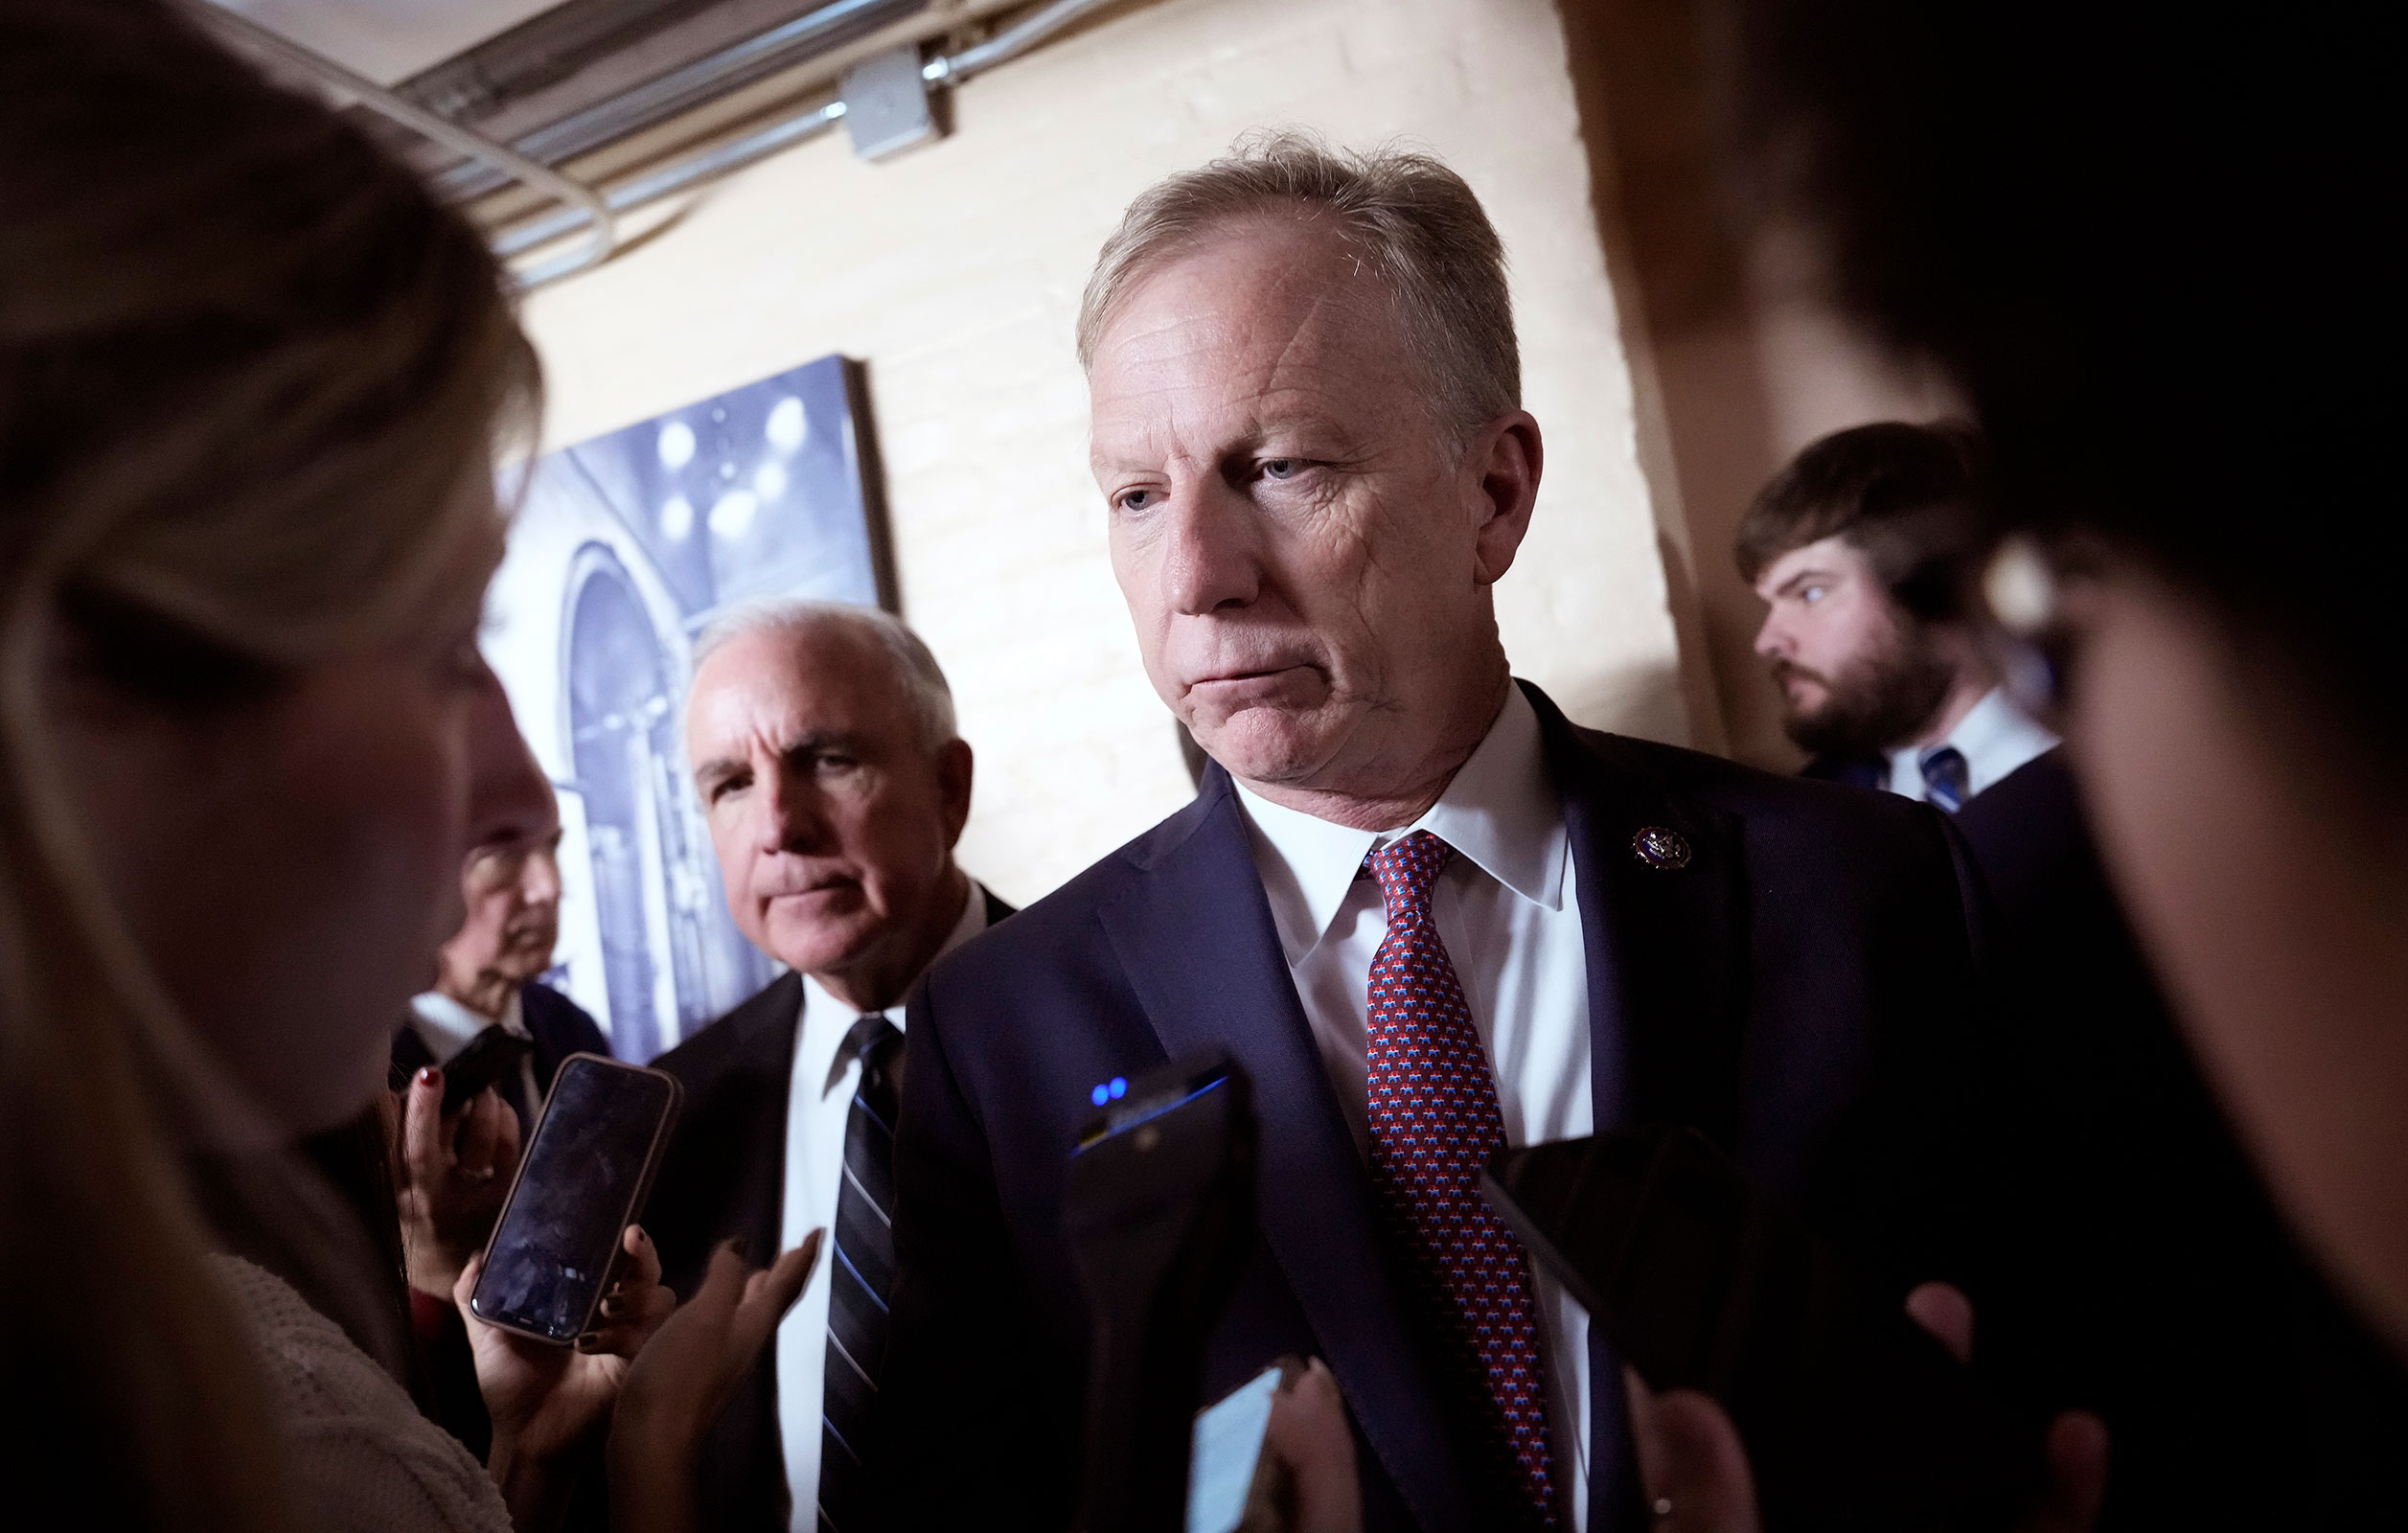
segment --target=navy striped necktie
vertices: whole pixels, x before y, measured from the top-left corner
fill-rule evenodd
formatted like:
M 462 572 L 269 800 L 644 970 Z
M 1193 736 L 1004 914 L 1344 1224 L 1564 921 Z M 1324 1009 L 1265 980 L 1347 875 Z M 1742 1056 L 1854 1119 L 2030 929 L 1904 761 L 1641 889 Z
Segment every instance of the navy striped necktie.
M 1959 812 L 1970 796 L 1969 765 L 1963 754 L 1954 746 L 1943 745 L 1921 752 L 1919 766 L 1930 801 L 1951 813 Z
M 823 1432 L 816 1522 L 823 1533 L 853 1533 L 876 1525 L 867 1464 L 871 1455 L 868 1435 L 887 1338 L 888 1305 L 896 1265 L 891 1221 L 893 1201 L 893 1132 L 899 1099 L 902 1035 L 882 1013 L 860 1016 L 844 1043 L 861 1064 L 849 1110 L 835 1228 L 822 1401 Z

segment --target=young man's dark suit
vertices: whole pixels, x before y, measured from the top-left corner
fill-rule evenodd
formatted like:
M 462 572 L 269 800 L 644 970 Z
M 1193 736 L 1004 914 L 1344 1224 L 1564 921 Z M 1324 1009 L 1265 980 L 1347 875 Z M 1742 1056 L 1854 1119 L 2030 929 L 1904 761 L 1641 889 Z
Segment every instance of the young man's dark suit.
M 1982 1054 L 1992 1166 L 1981 1219 L 1987 1249 L 1976 1286 L 1978 1361 L 2038 1408 L 2086 1407 L 2101 1412 L 2111 1430 L 2111 1474 L 2099 1528 L 2408 1526 L 2408 1377 L 2345 1308 L 2288 1234 L 2218 1109 L 2156 989 L 2103 877 L 2062 751 L 2028 764 L 1967 802 L 1955 820 L 1971 847 L 1988 896 L 1987 953 L 2000 992 L 2000 1018 Z
M 680 1079 L 686 1092 L 677 1128 L 647 1204 L 645 1222 L 663 1262 L 665 1279 L 683 1300 L 698 1290 L 713 1247 L 732 1236 L 745 1239 L 752 1265 L 765 1264 L 778 1252 L 782 1232 L 789 1098 L 803 995 L 801 977 L 790 972 L 653 1063 Z M 704 1443 L 699 1480 L 705 1528 L 748 1530 L 787 1527 L 784 1453 L 778 1419 L 774 1340 Z M 984 915 L 990 927 L 1015 913 L 1013 907 L 987 891 Z
M 1064 1167 L 1095 1083 L 1216 1044 L 1250 1072 L 1260 1117 L 1260 1243 L 1207 1351 L 1204 1397 L 1215 1399 L 1283 1353 L 1326 1357 L 1354 1413 L 1368 1527 L 1452 1530 L 1490 1526 L 1441 1419 L 1440 1398 L 1376 1232 L 1370 1181 L 1309 1030 L 1258 878 L 1232 783 L 1216 765 L 1192 804 L 1021 914 L 940 961 L 913 995 L 897 1162 L 899 1273 L 882 1402 L 888 1472 L 906 1527 L 1062 1528 L 1072 1513 L 1087 1323 L 1057 1217 Z M 1938 813 L 1923 806 L 1772 775 L 1691 752 L 1575 728 L 1526 684 L 1566 809 L 1586 942 L 1597 1122 L 1696 1124 L 1874 1272 L 1895 1282 L 1952 1271 L 1953 1152 L 1971 957 L 1957 866 Z M 1686 867 L 1652 867 L 1634 852 L 1634 836 L 1651 826 L 1675 832 L 1691 853 Z M 1593 1352 L 1592 1378 L 1618 1392 L 1619 1377 Z M 1593 1413 L 1601 1426 L 1619 1421 L 1618 1394 Z

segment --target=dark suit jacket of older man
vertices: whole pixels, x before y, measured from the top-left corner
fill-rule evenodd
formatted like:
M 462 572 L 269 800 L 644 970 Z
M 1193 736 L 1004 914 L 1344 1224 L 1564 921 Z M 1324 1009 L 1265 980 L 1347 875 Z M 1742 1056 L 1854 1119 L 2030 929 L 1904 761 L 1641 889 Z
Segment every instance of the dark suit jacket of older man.
M 768 1263 L 781 1248 L 790 1095 L 804 994 L 800 976 L 790 972 L 653 1062 L 678 1078 L 686 1092 L 677 1129 L 643 1216 L 663 1263 L 665 1280 L 683 1300 L 699 1290 L 713 1248 L 730 1236 L 744 1238 L 753 1266 Z M 705 1527 L 716 1530 L 785 1530 L 787 1495 L 773 1340 L 703 1443 L 699 1486 Z M 991 892 L 984 892 L 986 920 L 991 927 L 1016 911 Z
M 529 981 L 521 987 L 521 1018 L 534 1044 L 531 1059 L 538 1096 L 546 1094 L 562 1061 L 578 1052 L 609 1055 L 609 1042 L 593 1018 L 567 995 L 539 981 Z M 434 1060 L 414 1030 L 405 1025 L 395 1036 L 391 1055 L 396 1079 L 403 1079 Z M 522 1145 L 535 1127 L 515 1089 L 500 1092 L 519 1120 Z
M 1221 1396 L 1281 1354 L 1319 1354 L 1331 1363 L 1355 1417 L 1367 1526 L 1456 1530 L 1494 1525 L 1447 1427 L 1439 1390 L 1377 1234 L 1373 1193 L 1289 974 L 1229 778 L 1214 766 L 1193 803 L 1013 920 L 948 955 L 914 993 L 897 1158 L 899 1258 L 881 1432 L 904 1526 L 1066 1527 L 1074 1499 L 1088 1319 L 1060 1228 L 1064 1170 L 1094 1083 L 1217 1044 L 1250 1073 L 1260 1121 L 1260 1243 L 1209 1344 L 1202 1403 Z M 1526 682 L 1566 809 L 1585 935 L 1597 1123 L 1693 1123 L 1886 1284 L 1955 1273 L 1955 1147 L 1972 979 L 1961 870 L 1938 812 L 1907 800 L 1775 776 L 1685 750 L 1578 729 Z M 1621 1430 L 1620 1380 L 1594 1338 L 1591 1375 L 1599 1434 Z M 1650 826 L 1674 830 L 1692 850 L 1686 867 L 1653 867 L 1634 854 L 1634 836 Z M 1627 1483 L 1591 1501 L 1599 1527 L 1636 1495 Z M 1626 1462 L 1619 1440 L 1595 1444 L 1592 1464 Z

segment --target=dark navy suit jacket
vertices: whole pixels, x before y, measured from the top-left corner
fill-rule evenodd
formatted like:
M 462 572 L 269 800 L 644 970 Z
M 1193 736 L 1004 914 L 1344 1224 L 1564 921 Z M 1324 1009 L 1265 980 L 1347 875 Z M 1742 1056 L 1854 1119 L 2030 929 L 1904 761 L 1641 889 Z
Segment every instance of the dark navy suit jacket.
M 1088 1320 L 1060 1228 L 1065 1166 L 1094 1085 L 1210 1045 L 1224 1047 L 1250 1073 L 1260 1123 L 1259 1245 L 1209 1345 L 1201 1406 L 1284 1354 L 1319 1354 L 1332 1365 L 1355 1417 L 1367 1526 L 1456 1530 L 1490 1525 L 1378 1239 L 1369 1179 L 1323 1068 L 1281 950 L 1230 779 L 1214 766 L 1193 803 L 1002 927 L 966 944 L 933 969 L 912 999 L 897 1159 L 899 1274 L 880 1432 L 906 1527 L 1066 1527 L 1075 1495 Z M 1577 729 L 1526 682 L 1566 809 L 1586 943 L 1597 1123 L 1692 1123 L 1731 1149 L 1755 1177 L 1901 1294 L 1910 1280 L 1956 1273 L 1957 1149 L 1972 959 L 1960 869 L 1937 812 L 1910 801 L 1772 775 L 1685 750 Z M 1660 870 L 1635 856 L 1633 836 L 1649 826 L 1675 830 L 1693 850 L 1686 867 Z M 1600 1436 L 1622 1423 L 1619 1378 L 1596 1345 L 1591 1375 Z M 1601 1527 L 1636 1492 L 1593 1485 L 1593 1521 Z M 1620 1439 L 1594 1448 L 1593 1464 L 1621 1462 Z
M 531 1058 L 538 1094 L 546 1094 L 562 1060 L 581 1051 L 609 1056 L 609 1043 L 593 1018 L 568 996 L 538 981 L 529 981 L 521 990 L 521 1018 L 535 1045 Z M 393 1068 L 403 1078 L 433 1060 L 415 1031 L 405 1024 L 396 1035 L 392 1051 Z M 514 1090 L 501 1093 L 520 1120 L 522 1145 L 534 1127 Z
M 2151 978 L 2100 868 L 2074 779 L 2059 751 L 2048 752 L 1970 800 L 1957 818 L 1993 903 L 1984 927 L 2003 1024 L 1988 1033 L 1982 1058 L 1988 1159 L 1976 1299 L 1979 1365 L 2036 1410 L 2089 1407 L 2107 1421 L 2113 1453 L 2099 1529 L 2408 1526 L 2408 1374 L 2330 1288 L 2289 1232 L 2227 1124 Z
M 678 1123 L 642 1216 L 663 1263 L 665 1280 L 683 1301 L 699 1289 L 714 1247 L 732 1236 L 745 1239 L 751 1264 L 764 1265 L 777 1254 L 782 1234 L 789 1098 L 803 996 L 801 977 L 791 971 L 653 1063 L 679 1079 L 686 1090 Z M 699 1482 L 705 1528 L 753 1530 L 785 1529 L 787 1494 L 772 1342 L 703 1444 Z M 990 891 L 983 894 L 990 927 L 1016 912 Z

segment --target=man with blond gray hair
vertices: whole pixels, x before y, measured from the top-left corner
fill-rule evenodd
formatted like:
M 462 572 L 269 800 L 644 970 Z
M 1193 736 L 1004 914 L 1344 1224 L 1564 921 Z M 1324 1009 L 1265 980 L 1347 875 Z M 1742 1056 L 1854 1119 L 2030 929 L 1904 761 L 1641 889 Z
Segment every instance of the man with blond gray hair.
M 892 1140 L 906 993 L 933 959 L 1010 914 L 1010 907 L 960 871 L 952 854 L 970 812 L 973 755 L 956 732 L 951 689 L 929 648 L 898 619 L 871 608 L 791 600 L 738 608 L 700 635 L 686 712 L 687 751 L 737 927 L 790 972 L 655 1062 L 684 1082 L 688 1099 L 646 1216 L 671 1284 L 690 1295 L 718 1243 L 739 1237 L 761 1254 L 791 1248 L 815 1228 L 831 1230 L 826 1254 L 778 1333 L 774 1367 L 759 1368 L 707 1442 L 701 1486 L 709 1527 L 860 1533 L 887 1525 L 865 1467 L 894 1270 Z
M 1543 435 L 1523 399 L 1502 245 L 1467 183 L 1427 154 L 1351 152 L 1278 133 L 1144 192 L 1103 249 L 1078 320 L 1111 555 L 1153 686 L 1212 759 L 1195 801 L 987 938 L 939 962 L 914 995 L 898 1171 L 900 1259 L 882 1414 L 907 1526 L 1063 1526 L 1070 1511 L 1088 1321 L 1059 1222 L 1066 1160 L 1093 1085 L 1217 1047 L 1246 1069 L 1260 1120 L 1260 1244 L 1208 1343 L 1200 1407 L 1288 1354 L 1325 1360 L 1350 1407 L 1364 1524 L 1435 1529 L 1631 1526 L 1641 1497 L 1622 1370 L 1601 1335 L 1479 1196 L 1479 1169 L 1493 1151 L 1637 1123 L 1692 1124 L 1730 1150 L 1762 1185 L 1884 1279 L 1944 1275 L 1952 1038 L 1970 979 L 1969 941 L 1946 837 L 1933 812 L 1579 727 L 1507 665 L 1493 604 L 1537 506 Z

